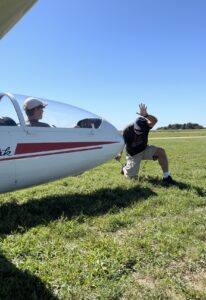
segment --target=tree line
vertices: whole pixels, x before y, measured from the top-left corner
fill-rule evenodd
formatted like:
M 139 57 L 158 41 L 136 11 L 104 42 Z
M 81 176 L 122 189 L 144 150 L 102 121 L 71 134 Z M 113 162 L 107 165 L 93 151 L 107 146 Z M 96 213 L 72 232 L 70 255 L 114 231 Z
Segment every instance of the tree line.
M 204 129 L 204 127 L 203 126 L 196 123 L 192 123 L 188 122 L 190 123 L 178 124 L 179 123 L 174 124 L 170 124 L 167 126 L 157 128 L 157 130 L 172 130 L 176 129 L 174 130 L 181 129 Z

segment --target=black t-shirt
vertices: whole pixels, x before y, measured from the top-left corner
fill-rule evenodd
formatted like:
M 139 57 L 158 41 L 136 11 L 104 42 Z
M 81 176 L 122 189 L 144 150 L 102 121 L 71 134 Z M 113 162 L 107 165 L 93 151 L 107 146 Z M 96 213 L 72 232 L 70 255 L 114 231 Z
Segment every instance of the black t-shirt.
M 133 156 L 143 151 L 147 147 L 148 139 L 148 135 L 151 128 L 148 125 L 148 128 L 143 132 L 139 135 L 135 133 L 133 124 L 129 124 L 123 131 L 123 137 L 125 142 L 126 148 L 127 153 L 132 156 Z
M 27 121 L 26 124 L 27 126 L 32 127 L 50 127 L 50 125 L 46 123 L 40 122 L 37 120 L 30 120 L 32 121 Z

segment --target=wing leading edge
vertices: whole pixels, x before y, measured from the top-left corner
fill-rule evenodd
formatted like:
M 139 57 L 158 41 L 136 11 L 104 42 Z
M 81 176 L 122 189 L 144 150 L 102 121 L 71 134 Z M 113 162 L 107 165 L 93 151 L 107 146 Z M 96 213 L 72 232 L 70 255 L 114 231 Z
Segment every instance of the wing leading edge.
M 0 3 L 0 40 L 25 14 L 37 1 L 38 0 L 1 0 Z

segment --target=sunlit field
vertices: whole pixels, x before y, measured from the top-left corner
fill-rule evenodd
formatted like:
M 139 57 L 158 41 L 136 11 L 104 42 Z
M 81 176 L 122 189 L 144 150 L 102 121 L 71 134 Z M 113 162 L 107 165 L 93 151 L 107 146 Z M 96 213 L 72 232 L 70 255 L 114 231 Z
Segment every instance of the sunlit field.
M 129 180 L 120 175 L 120 163 L 114 160 L 85 173 L 78 177 L 70 177 L 45 185 L 0 195 L 0 300 L 15 300 L 74 299 L 78 300 L 85 299 L 122 299 L 126 300 L 147 299 L 179 299 L 206 299 L 206 130 L 187 130 L 172 132 L 150 132 L 150 143 L 165 148 L 169 159 L 171 175 L 177 182 L 177 186 L 165 187 L 162 183 L 162 172 L 157 162 L 150 161 L 142 162 L 139 179 Z

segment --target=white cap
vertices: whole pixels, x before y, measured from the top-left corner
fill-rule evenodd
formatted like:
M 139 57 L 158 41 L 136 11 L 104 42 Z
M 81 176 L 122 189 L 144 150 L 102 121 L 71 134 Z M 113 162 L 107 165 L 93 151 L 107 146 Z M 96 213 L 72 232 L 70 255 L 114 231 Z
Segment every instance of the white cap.
M 32 97 L 30 97 L 26 99 L 24 103 L 23 108 L 25 110 L 30 110 L 37 107 L 41 106 L 44 107 L 48 105 L 46 102 L 42 102 L 40 99 Z

